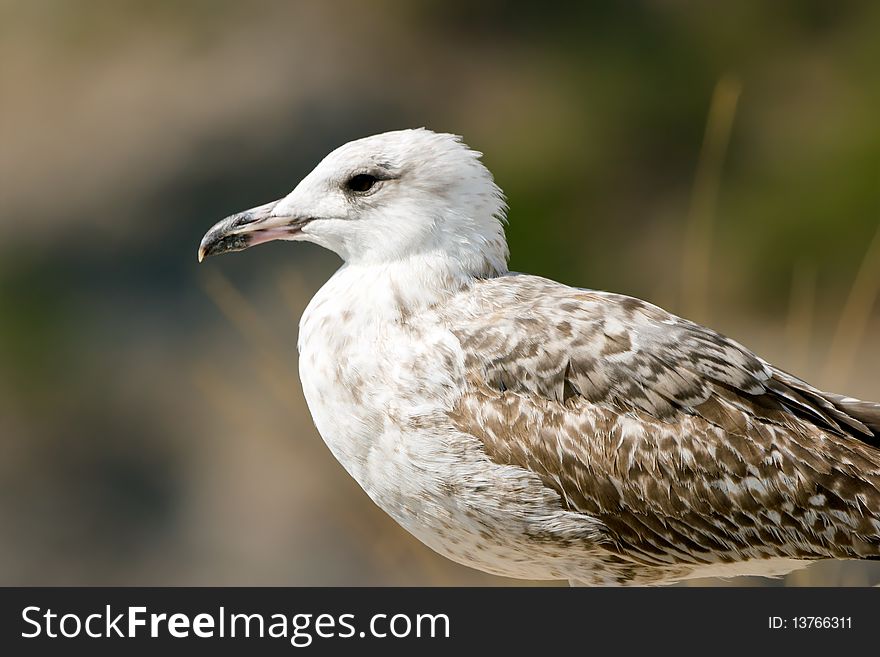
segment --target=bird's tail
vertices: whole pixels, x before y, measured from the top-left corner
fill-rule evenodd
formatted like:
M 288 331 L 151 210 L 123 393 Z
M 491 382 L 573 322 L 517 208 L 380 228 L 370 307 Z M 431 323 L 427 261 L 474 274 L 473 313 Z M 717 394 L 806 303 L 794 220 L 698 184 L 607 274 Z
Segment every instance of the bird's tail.
M 862 423 L 866 427 L 873 433 L 876 445 L 880 440 L 880 404 L 829 393 L 823 394 L 836 408 Z

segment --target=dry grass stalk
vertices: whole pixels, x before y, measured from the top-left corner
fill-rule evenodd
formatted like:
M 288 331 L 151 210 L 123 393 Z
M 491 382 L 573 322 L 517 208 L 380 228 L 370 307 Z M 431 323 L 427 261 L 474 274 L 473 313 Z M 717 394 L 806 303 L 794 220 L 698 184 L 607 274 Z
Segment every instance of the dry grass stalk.
M 741 82 L 730 76 L 724 76 L 717 82 L 712 98 L 694 183 L 682 257 L 681 313 L 694 321 L 705 322 L 708 314 L 708 292 L 711 252 L 711 246 L 722 167 L 728 147 L 732 127 L 741 90 Z

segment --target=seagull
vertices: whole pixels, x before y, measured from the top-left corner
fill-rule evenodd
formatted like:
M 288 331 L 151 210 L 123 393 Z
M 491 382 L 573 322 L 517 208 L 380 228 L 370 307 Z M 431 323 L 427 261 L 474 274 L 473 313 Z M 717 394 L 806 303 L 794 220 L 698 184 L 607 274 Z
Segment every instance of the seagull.
M 378 506 L 427 546 L 455 561 L 499 576 L 568 581 L 574 585 L 660 585 L 697 577 L 778 576 L 820 559 L 880 559 L 880 404 L 824 392 L 768 363 L 737 342 L 637 298 L 565 285 L 542 277 L 507 271 L 506 200 L 480 156 L 458 137 L 421 128 L 390 132 L 352 141 L 332 152 L 284 198 L 225 218 L 210 229 L 199 244 L 198 259 L 274 240 L 310 241 L 337 253 L 345 263 L 314 296 L 300 319 L 298 345 L 302 389 L 316 427 L 334 456 Z

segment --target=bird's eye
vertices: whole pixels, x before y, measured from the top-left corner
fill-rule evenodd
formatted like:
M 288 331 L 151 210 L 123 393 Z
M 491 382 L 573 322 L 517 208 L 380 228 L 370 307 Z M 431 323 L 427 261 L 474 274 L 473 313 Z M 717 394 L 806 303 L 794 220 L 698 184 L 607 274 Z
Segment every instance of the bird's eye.
M 362 193 L 371 189 L 378 180 L 376 177 L 368 174 L 357 174 L 348 179 L 345 184 L 346 188 L 351 191 Z

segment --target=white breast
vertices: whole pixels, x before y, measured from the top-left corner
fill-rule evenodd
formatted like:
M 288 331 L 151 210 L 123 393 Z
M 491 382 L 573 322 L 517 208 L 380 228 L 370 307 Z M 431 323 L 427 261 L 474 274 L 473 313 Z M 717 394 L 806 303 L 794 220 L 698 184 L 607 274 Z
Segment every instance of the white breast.
M 301 384 L 316 427 L 333 454 L 376 504 L 424 543 L 453 560 L 499 574 L 532 578 L 563 578 L 590 555 L 577 550 L 551 548 L 547 535 L 560 537 L 560 545 L 581 542 L 597 532 L 586 517 L 562 510 L 558 496 L 525 469 L 491 463 L 478 440 L 453 429 L 446 415 L 462 391 L 462 354 L 456 338 L 429 314 L 401 323 L 388 296 L 389 282 L 372 280 L 379 272 L 343 267 L 315 296 L 301 319 L 299 343 Z
M 448 401 L 451 345 L 446 346 L 447 365 L 438 369 L 429 350 L 442 351 L 444 340 L 451 343 L 452 337 L 439 327 L 430 332 L 418 331 L 392 320 L 385 295 L 376 293 L 377 287 L 370 278 L 378 273 L 343 267 L 315 296 L 302 317 L 300 328 L 300 373 L 304 393 L 317 428 L 333 454 L 374 500 L 396 518 L 420 503 L 435 480 L 433 473 L 425 473 L 419 458 L 440 458 L 440 454 L 429 453 L 436 444 L 422 418 L 437 414 Z

